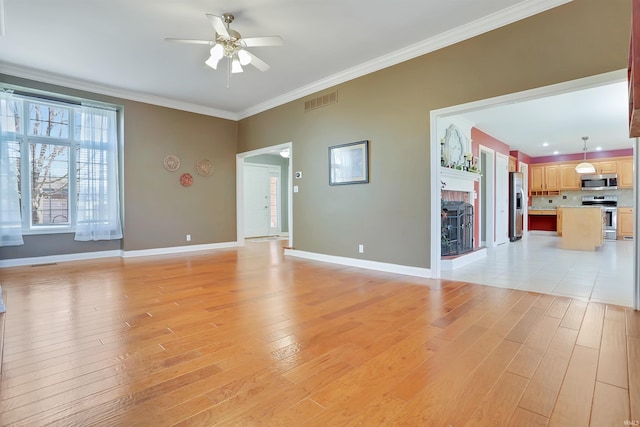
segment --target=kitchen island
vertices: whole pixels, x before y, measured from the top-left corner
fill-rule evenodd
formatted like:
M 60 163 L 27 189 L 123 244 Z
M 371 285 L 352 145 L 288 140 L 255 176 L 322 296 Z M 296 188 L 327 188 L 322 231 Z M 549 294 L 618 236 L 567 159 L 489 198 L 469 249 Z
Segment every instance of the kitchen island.
M 564 249 L 590 251 L 595 251 L 597 247 L 601 246 L 603 242 L 604 230 L 604 220 L 602 208 L 598 207 L 567 207 L 562 209 L 563 218 L 562 223 L 562 236 L 560 248 Z

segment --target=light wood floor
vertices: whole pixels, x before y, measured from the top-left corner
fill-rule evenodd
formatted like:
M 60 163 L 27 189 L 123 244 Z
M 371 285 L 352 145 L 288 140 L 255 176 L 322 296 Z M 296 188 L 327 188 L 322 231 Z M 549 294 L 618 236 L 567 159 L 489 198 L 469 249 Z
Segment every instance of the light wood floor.
M 621 426 L 640 421 L 640 313 L 625 308 L 560 297 L 445 280 L 426 280 L 283 257 L 281 242 L 266 242 L 205 254 L 91 261 L 0 270 L 0 281 L 6 296 L 4 355 L 0 391 L 0 425 L 59 425 L 91 426 L 240 425 L 324 426 L 359 425 L 453 426 L 512 425 Z

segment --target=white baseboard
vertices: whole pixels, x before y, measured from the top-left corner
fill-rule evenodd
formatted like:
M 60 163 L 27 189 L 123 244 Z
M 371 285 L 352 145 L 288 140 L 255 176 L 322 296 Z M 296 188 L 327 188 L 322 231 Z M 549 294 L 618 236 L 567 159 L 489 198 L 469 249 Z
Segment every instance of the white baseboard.
M 452 259 L 445 260 L 441 260 L 441 271 L 450 271 L 455 270 L 466 265 L 470 263 L 484 258 L 487 256 L 487 251 L 485 247 L 465 255 Z
M 74 261 L 95 259 L 111 257 L 120 257 L 123 251 L 119 250 L 110 250 L 108 251 L 89 252 L 60 255 L 43 256 L 39 257 L 18 258 L 0 261 L 0 268 L 14 267 L 19 266 L 33 265 L 50 264 L 64 262 Z
M 199 251 L 203 251 L 219 249 L 237 247 L 239 243 L 235 242 L 222 242 L 224 243 L 219 243 L 195 245 L 191 245 L 174 247 L 150 249 L 139 250 L 123 251 L 122 258 L 128 258 L 148 256 L 172 254 L 179 253 Z
M 432 278 L 430 269 L 393 264 L 373 261 L 328 255 L 303 251 L 291 249 L 285 249 L 285 255 L 308 259 L 318 261 L 355 267 L 404 275 L 426 278 Z
M 129 258 L 147 256 L 172 254 L 199 251 L 203 251 L 227 248 L 237 247 L 239 242 L 225 242 L 218 243 L 162 248 L 129 251 L 117 250 L 79 253 L 36 257 L 20 258 L 5 260 L 0 260 L 0 268 L 4 268 L 31 265 L 35 265 L 50 264 L 64 262 L 97 259 L 101 258 L 114 257 Z

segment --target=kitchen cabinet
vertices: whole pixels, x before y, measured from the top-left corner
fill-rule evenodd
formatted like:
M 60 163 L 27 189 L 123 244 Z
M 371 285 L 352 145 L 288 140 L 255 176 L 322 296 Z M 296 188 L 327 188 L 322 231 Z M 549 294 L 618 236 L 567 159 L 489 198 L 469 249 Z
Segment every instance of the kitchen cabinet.
M 634 173 L 633 168 L 633 158 L 617 160 L 618 188 L 633 188 Z
M 531 195 L 538 195 L 559 194 L 559 171 L 560 173 L 559 165 L 554 164 L 552 165 L 532 165 L 529 167 L 530 179 L 530 187 Z
M 617 209 L 617 235 L 619 239 L 629 239 L 633 238 L 634 230 L 634 225 L 633 208 L 627 207 L 621 207 Z
M 575 170 L 576 164 L 563 164 L 559 166 L 560 172 L 560 183 L 559 190 L 581 190 L 581 180 L 580 175 Z
M 558 236 L 562 236 L 562 227 L 563 211 L 562 213 L 563 208 L 557 208 L 556 213 L 557 211 L 557 217 L 556 224 L 557 234 Z
M 545 167 L 546 190 L 551 191 L 555 191 L 559 190 L 559 177 L 560 165 L 550 165 Z
M 591 162 L 594 166 L 596 170 L 596 174 L 613 174 L 617 173 L 617 164 L 616 160 L 603 160 L 605 161 Z
M 558 195 L 562 191 L 577 191 L 581 189 L 581 181 L 580 174 L 575 172 L 575 166 L 580 162 L 576 161 L 571 162 L 536 164 L 529 165 L 529 188 L 531 196 L 548 195 Z M 629 189 L 633 188 L 634 173 L 633 157 L 613 157 L 591 162 L 596 168 L 596 174 L 618 174 L 618 188 L 625 189 Z
M 544 166 L 531 165 L 529 168 L 530 178 L 530 190 L 533 192 L 542 191 L 545 189 L 544 186 L 545 179 L 544 178 Z
M 516 172 L 517 170 L 517 160 L 515 157 L 511 156 L 509 158 L 509 172 Z

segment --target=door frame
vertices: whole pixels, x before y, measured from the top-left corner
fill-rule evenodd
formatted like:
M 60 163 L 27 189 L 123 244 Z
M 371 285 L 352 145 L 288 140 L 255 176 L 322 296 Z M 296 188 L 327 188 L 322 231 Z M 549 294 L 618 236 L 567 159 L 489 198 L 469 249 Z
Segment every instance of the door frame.
M 495 168 L 494 172 L 495 182 L 495 213 L 496 211 L 494 227 L 495 231 L 494 240 L 496 245 L 501 245 L 509 242 L 509 169 L 508 171 L 509 163 L 509 156 L 499 152 L 495 152 Z M 498 202 L 502 203 L 506 214 L 506 233 L 503 235 L 498 235 L 498 222 L 497 213 L 499 210 Z M 506 170 L 505 180 L 501 181 L 498 180 L 498 159 L 504 163 L 504 170 Z M 504 191 L 505 198 L 502 201 L 498 196 L 498 186 L 502 186 Z
M 627 70 L 623 69 L 598 75 L 505 95 L 467 103 L 443 108 L 430 111 L 430 137 L 428 143 L 430 147 L 430 204 L 431 208 L 430 217 L 430 256 L 429 265 L 432 278 L 441 278 L 440 262 L 441 254 L 440 239 L 434 237 L 440 235 L 440 170 L 440 150 L 438 122 L 444 118 L 458 115 L 492 106 L 501 105 L 540 98 L 627 80 Z M 639 277 L 634 277 L 634 286 L 640 295 L 640 281 Z M 637 167 L 635 172 L 636 178 L 639 172 Z M 638 270 L 640 276 L 640 267 L 634 269 Z M 640 238 L 634 240 L 640 243 Z
M 523 220 L 523 238 L 527 236 L 528 230 L 528 219 L 529 191 L 529 183 L 528 176 L 529 164 L 522 162 L 518 162 L 518 171 L 523 174 L 523 190 L 526 197 L 525 202 L 523 205 L 523 216 L 526 220 Z
M 486 247 L 496 247 L 495 238 L 495 150 L 479 144 L 479 154 L 484 153 L 487 161 L 487 170 L 481 170 L 482 175 L 481 179 L 485 181 L 486 194 L 481 194 L 479 198 L 480 208 L 480 216 L 479 220 L 480 226 L 485 229 L 485 243 Z M 482 207 L 483 197 L 486 204 L 486 218 L 482 218 Z M 482 228 L 479 234 L 481 241 Z
M 293 172 L 293 146 L 292 142 L 285 143 L 253 150 L 236 154 L 236 241 L 239 246 L 244 246 L 245 242 L 244 233 L 244 193 L 245 189 L 244 176 L 245 158 L 263 154 L 272 154 L 287 149 L 289 150 L 288 185 L 287 189 L 289 202 L 287 215 L 288 217 L 289 237 L 288 246 L 293 248 Z

